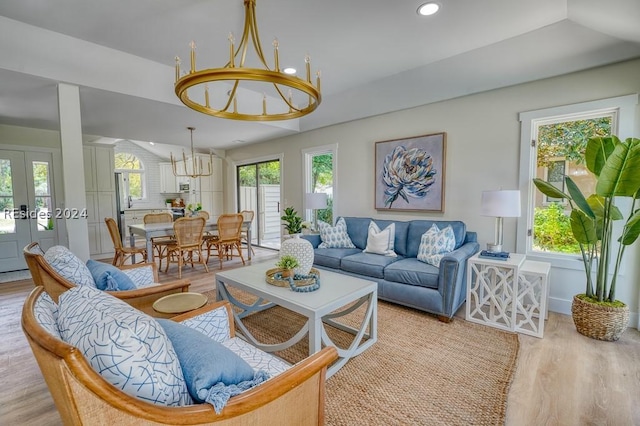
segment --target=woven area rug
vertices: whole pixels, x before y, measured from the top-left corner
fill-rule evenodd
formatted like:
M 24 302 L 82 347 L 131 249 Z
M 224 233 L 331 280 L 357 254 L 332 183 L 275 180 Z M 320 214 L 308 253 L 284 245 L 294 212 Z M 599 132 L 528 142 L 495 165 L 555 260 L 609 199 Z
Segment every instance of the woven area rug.
M 471 323 L 459 318 L 448 324 L 442 323 L 434 317 L 418 311 L 386 302 L 378 301 L 378 341 L 370 348 L 350 361 L 326 382 L 326 425 L 504 425 L 507 395 L 515 370 L 519 346 L 517 334 L 504 332 L 496 329 Z M 304 323 L 304 318 L 280 306 L 244 318 L 244 323 L 258 339 L 266 343 L 282 342 L 295 334 Z M 309 350 L 304 340 L 290 348 L 275 354 L 293 363 L 303 359 Z M 331 328 L 327 332 L 338 346 L 347 347 L 351 340 L 350 334 Z M 345 322 L 358 321 L 362 309 L 354 312 Z M 208 300 L 215 300 L 215 294 L 211 292 Z

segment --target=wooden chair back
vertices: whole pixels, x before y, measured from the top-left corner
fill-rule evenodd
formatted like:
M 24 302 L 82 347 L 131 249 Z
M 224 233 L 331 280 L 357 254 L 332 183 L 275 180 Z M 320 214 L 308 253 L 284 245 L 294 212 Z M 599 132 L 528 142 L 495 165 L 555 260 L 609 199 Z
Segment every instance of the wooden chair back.
M 240 241 L 241 232 L 244 219 L 242 214 L 223 214 L 218 217 L 217 223 L 219 240 L 218 243 L 224 243 L 236 241 Z
M 335 347 L 328 347 L 296 364 L 286 371 L 262 384 L 231 398 L 219 416 L 210 404 L 200 404 L 178 407 L 156 405 L 128 395 L 106 381 L 91 366 L 79 349 L 66 343 L 48 332 L 38 321 L 34 312 L 36 301 L 44 290 L 38 286 L 28 296 L 22 309 L 22 327 L 64 424 L 69 425 L 93 425 L 98 419 L 105 424 L 138 426 L 146 424 L 202 425 L 216 423 L 227 425 L 236 424 L 255 424 L 324 425 L 324 408 L 326 368 L 338 358 Z M 213 304 L 179 317 L 196 315 L 220 306 L 220 304 Z
M 175 221 L 173 226 L 176 239 L 178 246 L 183 249 L 187 249 L 193 247 L 201 247 L 203 240 L 203 232 L 206 221 L 204 217 L 198 216 L 200 217 L 186 217 L 180 218 Z
M 116 222 L 113 218 L 107 217 L 109 218 L 105 218 L 105 222 L 109 231 L 109 233 L 116 251 L 123 249 L 123 246 L 118 226 Z
M 151 213 L 144 215 L 143 220 L 143 224 L 162 223 L 173 223 L 173 215 L 167 212 L 163 212 L 161 213 Z

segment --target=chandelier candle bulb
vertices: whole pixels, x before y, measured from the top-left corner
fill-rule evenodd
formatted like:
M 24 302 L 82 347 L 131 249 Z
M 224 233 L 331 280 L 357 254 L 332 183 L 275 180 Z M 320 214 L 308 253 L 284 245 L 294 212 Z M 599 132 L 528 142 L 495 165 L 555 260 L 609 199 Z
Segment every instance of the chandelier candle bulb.
M 275 67 L 274 67 L 276 72 L 280 72 L 279 64 L 278 49 L 278 44 L 279 46 L 278 40 L 276 37 L 273 42 L 274 49 Z
M 317 83 L 316 85 L 319 92 L 320 90 L 320 81 L 321 73 L 319 69 L 316 73 L 316 77 Z
M 229 66 L 233 68 L 234 66 L 235 68 L 234 58 L 235 54 L 234 49 L 234 38 L 233 33 L 230 32 L 228 38 L 228 39 L 230 43 L 230 57 Z
M 208 85 L 205 85 L 205 106 L 208 108 L 210 108 L 210 103 L 209 96 Z
M 181 61 L 179 57 L 177 55 L 175 58 L 175 79 L 177 82 L 180 78 L 180 63 Z
M 196 69 L 196 65 L 195 64 L 196 60 L 195 53 L 195 49 L 196 45 L 194 41 L 191 41 L 190 44 L 191 50 L 190 54 L 191 66 L 190 72 L 193 73 L 195 73 Z
M 311 81 L 310 61 L 310 56 L 308 55 L 305 56 L 306 74 L 306 78 L 308 83 L 312 82 Z
M 267 113 L 266 105 L 267 97 L 266 99 L 266 94 L 264 94 L 263 97 L 263 115 L 266 115 Z

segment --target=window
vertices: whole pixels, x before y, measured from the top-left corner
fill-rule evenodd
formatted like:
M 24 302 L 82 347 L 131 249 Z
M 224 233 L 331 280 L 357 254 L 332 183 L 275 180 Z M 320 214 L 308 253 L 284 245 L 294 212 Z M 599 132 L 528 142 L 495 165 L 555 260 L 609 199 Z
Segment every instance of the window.
M 137 200 L 141 200 L 146 198 L 146 194 L 144 174 L 144 168 L 142 162 L 133 154 L 123 152 L 115 154 L 115 166 L 116 172 L 122 173 L 124 185 L 124 196 Z
M 553 257 L 561 262 L 563 258 L 572 259 L 580 254 L 579 246 L 572 235 L 569 218 L 570 209 L 566 202 L 544 196 L 532 183 L 534 177 L 545 180 L 566 193 L 564 178 L 569 175 L 585 195 L 595 193 L 595 178 L 583 164 L 584 152 L 588 138 L 596 136 L 618 135 L 623 138 L 633 135 L 633 113 L 637 100 L 637 95 L 622 97 L 530 112 L 520 114 L 522 125 L 520 188 L 528 193 L 525 213 L 518 223 L 518 235 L 523 235 L 527 238 L 518 238 L 518 252 L 546 257 L 553 262 Z
M 37 227 L 38 231 L 45 231 L 54 229 L 54 215 L 51 183 L 49 166 L 49 162 L 39 161 L 32 161 L 35 199 L 35 204 L 37 212 Z
M 315 211 L 305 207 L 305 221 L 314 222 L 314 214 L 317 214 L 317 220 L 333 224 L 335 211 L 334 194 L 336 190 L 336 173 L 337 145 L 329 145 L 314 148 L 303 151 L 303 163 L 305 167 L 304 173 L 305 177 L 305 193 L 323 193 L 327 194 L 327 204 L 326 208 Z

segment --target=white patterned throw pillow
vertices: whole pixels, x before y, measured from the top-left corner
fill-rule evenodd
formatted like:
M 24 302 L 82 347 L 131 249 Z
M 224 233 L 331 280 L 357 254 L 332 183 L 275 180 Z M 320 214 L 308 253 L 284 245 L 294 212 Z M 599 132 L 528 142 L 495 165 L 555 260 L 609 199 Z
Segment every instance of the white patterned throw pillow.
M 398 257 L 394 250 L 395 228 L 395 223 L 392 223 L 383 230 L 380 230 L 379 226 L 373 221 L 369 222 L 367 244 L 364 252 L 383 255 L 393 257 Z
M 95 282 L 90 271 L 83 261 L 80 259 L 67 248 L 63 246 L 53 246 L 46 251 L 44 258 L 51 267 L 60 275 L 67 280 L 77 285 L 85 285 L 96 288 Z
M 324 222 L 318 222 L 319 229 L 322 242 L 319 244 L 318 248 L 356 248 L 349 236 L 347 232 L 347 226 L 344 218 L 339 218 L 334 227 Z
M 139 311 L 122 301 L 100 290 L 84 286 L 78 286 L 61 294 L 59 298 L 58 327 L 63 340 L 79 349 L 90 364 L 103 378 L 128 394 L 154 404 L 172 406 L 187 405 L 192 404 L 177 355 L 164 330 L 155 319 Z
M 155 285 L 154 280 L 155 279 L 152 265 L 139 267 L 123 269 L 122 272 L 128 276 L 133 282 L 137 288 L 144 288 L 153 285 Z
M 452 227 L 449 225 L 441 231 L 434 223 L 431 228 L 422 235 L 417 257 L 417 259 L 434 266 L 439 267 L 440 262 L 444 255 L 452 251 L 455 246 L 455 236 Z

